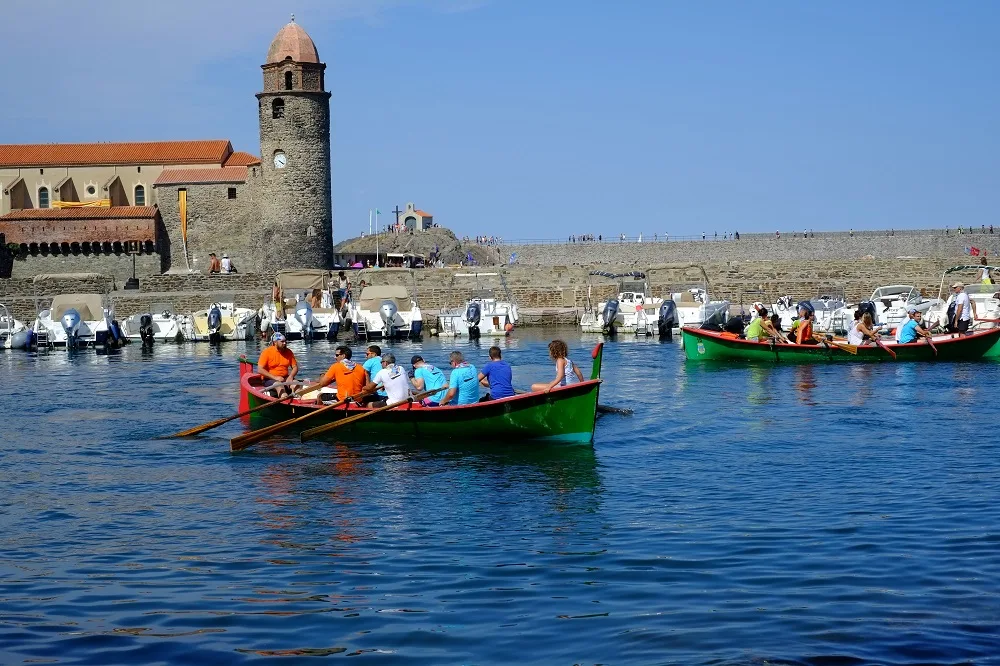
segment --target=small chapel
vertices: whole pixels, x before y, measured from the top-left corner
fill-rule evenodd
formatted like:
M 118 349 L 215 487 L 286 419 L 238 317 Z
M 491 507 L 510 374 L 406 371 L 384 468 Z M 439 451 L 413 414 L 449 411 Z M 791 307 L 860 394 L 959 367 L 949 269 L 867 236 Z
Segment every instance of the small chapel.
M 26 277 L 42 273 L 91 272 L 112 274 L 135 256 L 140 273 L 205 272 L 211 253 L 228 254 L 243 272 L 270 272 L 292 267 L 329 268 L 332 260 L 332 208 L 330 138 L 330 92 L 326 91 L 325 69 L 313 40 L 293 18 L 271 41 L 262 69 L 262 90 L 257 93 L 260 136 L 259 155 L 236 150 L 227 139 L 65 144 L 0 144 L 0 249 L 14 260 L 0 263 L 0 277 Z

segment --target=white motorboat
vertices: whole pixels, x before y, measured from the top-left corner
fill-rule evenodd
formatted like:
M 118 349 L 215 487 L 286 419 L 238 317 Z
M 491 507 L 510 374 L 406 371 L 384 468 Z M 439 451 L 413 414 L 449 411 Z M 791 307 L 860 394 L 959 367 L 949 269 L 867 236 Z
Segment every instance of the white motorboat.
M 268 301 L 259 311 L 261 331 L 281 332 L 289 339 L 336 339 L 343 320 L 340 310 L 331 302 L 331 295 L 327 287 L 331 275 L 328 271 L 316 269 L 281 270 L 276 277 L 276 283 L 281 290 L 283 298 L 283 311 L 279 314 L 276 303 Z
M 29 341 L 29 329 L 24 323 L 14 318 L 9 312 L 8 308 L 4 305 L 0 303 L 0 349 L 10 349 L 25 348 Z
M 847 305 L 845 292 L 841 289 L 837 293 L 831 292 L 825 292 L 809 300 L 814 309 L 814 315 L 813 330 L 817 332 L 834 333 L 835 323 L 840 313 L 844 311 Z
M 219 295 L 208 308 L 191 314 L 184 319 L 183 332 L 185 339 L 192 341 L 205 341 L 216 343 L 224 341 L 247 340 L 252 338 L 256 330 L 257 310 L 237 306 L 233 295 Z
M 650 294 L 646 273 L 638 271 L 616 274 L 600 271 L 591 271 L 590 276 L 601 276 L 618 281 L 618 295 L 594 306 L 592 294 L 592 285 L 588 285 L 588 293 L 580 325 L 583 332 L 613 334 L 620 332 L 638 335 L 671 335 L 673 329 L 679 325 L 675 303 L 669 299 L 654 297 Z
M 111 307 L 104 307 L 102 295 L 97 294 L 68 294 L 54 296 L 50 307 L 40 312 L 37 316 L 33 326 L 34 342 L 39 348 L 60 347 L 71 349 L 89 346 L 116 346 L 122 342 L 123 336 L 113 317 Z
M 983 330 L 1000 325 L 1000 284 L 968 283 L 964 289 L 974 306 L 975 316 L 972 327 L 976 330 Z M 956 281 L 957 273 L 978 271 L 985 267 L 996 276 L 1000 271 L 1000 267 L 977 265 L 964 265 L 950 268 L 943 273 L 937 302 L 924 313 L 924 325 L 932 329 L 938 327 L 947 328 L 950 319 L 949 314 L 955 295 L 951 292 L 945 300 L 945 290 L 952 291 L 947 287 Z
M 671 294 L 673 300 L 676 305 L 679 326 L 700 327 L 707 322 L 714 322 L 721 327 L 728 318 L 730 304 L 728 300 L 714 301 L 710 299 L 707 289 L 697 286 L 684 288 Z
M 422 314 L 415 299 L 415 285 L 412 293 L 406 286 L 397 284 L 393 285 L 384 284 L 363 286 L 357 300 L 348 303 L 348 317 L 351 321 L 355 336 L 366 340 L 375 338 L 388 339 L 418 339 L 422 333 Z M 414 283 L 412 269 L 398 268 L 372 269 L 366 276 L 375 279 L 388 279 L 401 273 L 407 273 Z M 356 278 L 360 282 L 361 274 L 366 271 L 360 271 Z
M 516 302 L 502 273 L 457 273 L 455 278 L 474 277 L 477 282 L 477 287 L 463 308 L 442 311 L 438 317 L 438 335 L 445 336 L 477 338 L 483 335 L 490 336 L 506 336 L 515 327 L 518 320 L 518 311 Z M 504 299 L 498 299 L 495 288 L 482 288 L 481 279 L 485 277 L 498 277 L 504 293 Z
M 145 345 L 160 342 L 168 343 L 183 342 L 184 338 L 184 330 L 187 324 L 185 316 L 175 314 L 174 308 L 170 304 L 159 303 L 152 306 L 149 311 L 132 315 L 122 321 L 122 330 L 124 335 L 133 341 L 140 341 Z
M 876 288 L 868 300 L 873 304 L 875 311 L 875 324 L 881 327 L 895 328 L 908 317 L 907 313 L 910 308 L 914 308 L 925 314 L 937 301 L 924 297 L 914 285 L 889 285 Z M 860 304 L 846 304 L 833 313 L 832 326 L 832 332 L 840 334 L 844 333 L 853 323 L 854 312 Z

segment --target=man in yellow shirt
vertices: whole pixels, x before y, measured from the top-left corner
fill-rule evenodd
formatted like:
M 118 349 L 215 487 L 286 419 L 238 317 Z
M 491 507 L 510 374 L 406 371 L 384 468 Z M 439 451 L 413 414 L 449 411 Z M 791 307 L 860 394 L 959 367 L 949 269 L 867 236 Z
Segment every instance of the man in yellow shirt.
M 272 344 L 263 350 L 258 360 L 258 372 L 264 379 L 264 386 L 268 387 L 277 383 L 281 385 L 276 388 L 278 398 L 284 398 L 290 394 L 290 389 L 287 383 L 294 379 L 298 371 L 297 361 L 292 351 L 287 348 L 287 342 L 285 336 L 280 333 L 274 333 L 272 337 Z

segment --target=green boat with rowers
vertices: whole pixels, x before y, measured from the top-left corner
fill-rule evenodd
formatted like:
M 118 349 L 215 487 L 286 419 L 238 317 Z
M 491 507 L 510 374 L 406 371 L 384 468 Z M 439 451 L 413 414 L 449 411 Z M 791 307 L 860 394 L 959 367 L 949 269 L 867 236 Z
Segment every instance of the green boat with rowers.
M 808 345 L 750 341 L 728 333 L 685 327 L 681 331 L 686 358 L 690 361 L 716 361 L 721 362 L 744 361 L 767 363 L 877 362 L 888 361 L 970 361 L 982 359 L 1000 340 L 1000 327 L 967 335 L 949 334 L 932 336 L 930 343 L 923 341 L 904 344 L 887 342 L 876 345 L 848 345 L 846 341 L 834 339 L 822 344 Z
M 592 441 L 596 422 L 603 343 L 599 343 L 592 352 L 593 362 L 589 380 L 558 387 L 548 392 L 529 392 L 506 398 L 459 406 L 424 407 L 416 400 L 394 408 L 378 410 L 350 402 L 332 409 L 318 399 L 279 401 L 265 391 L 262 378 L 245 358 L 240 358 L 240 413 L 274 403 L 269 409 L 261 409 L 245 418 L 251 427 L 258 428 L 315 413 L 315 418 L 304 418 L 291 429 L 282 430 L 283 435 L 296 434 L 344 420 L 343 426 L 331 430 L 330 437 L 373 439 L 425 438 L 434 439 L 470 439 L 508 442 L 541 441 L 572 443 L 588 443 Z M 232 445 L 235 451 L 243 447 L 237 444 Z

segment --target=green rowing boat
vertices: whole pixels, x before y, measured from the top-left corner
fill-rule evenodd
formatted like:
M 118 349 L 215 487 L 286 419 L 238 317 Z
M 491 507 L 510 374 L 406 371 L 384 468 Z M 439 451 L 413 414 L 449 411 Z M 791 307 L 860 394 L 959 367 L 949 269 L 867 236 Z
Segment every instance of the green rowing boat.
M 338 438 L 388 439 L 418 438 L 504 441 L 514 443 L 529 440 L 574 443 L 592 442 L 596 419 L 603 348 L 603 342 L 594 347 L 591 377 L 586 381 L 555 388 L 548 392 L 530 392 L 507 398 L 460 406 L 425 407 L 416 403 L 384 411 L 335 430 Z M 314 400 L 301 401 L 296 399 L 247 416 L 247 422 L 255 428 L 304 415 L 318 410 L 325 405 Z M 276 400 L 264 392 L 262 376 L 253 372 L 253 365 L 241 357 L 240 364 L 240 412 Z M 374 411 L 370 408 L 351 405 L 326 411 L 314 419 L 306 419 L 297 433 L 323 424 Z
M 686 358 L 693 361 L 749 361 L 771 363 L 811 363 L 857 361 L 867 362 L 892 360 L 892 356 L 882 348 L 872 345 L 857 346 L 857 355 L 837 346 L 815 345 L 802 345 L 752 341 L 737 338 L 730 334 L 685 327 L 681 331 Z M 965 361 L 981 359 L 1000 342 L 1000 327 L 968 335 L 948 335 L 933 336 L 933 347 L 925 341 L 905 344 L 885 343 L 885 347 L 895 352 L 897 361 Z M 847 341 L 837 340 L 840 345 Z

